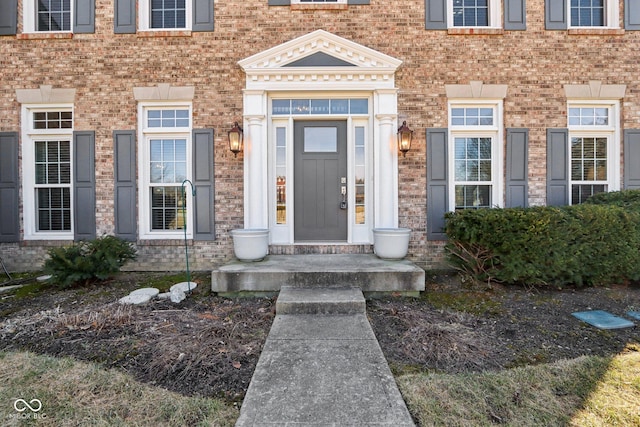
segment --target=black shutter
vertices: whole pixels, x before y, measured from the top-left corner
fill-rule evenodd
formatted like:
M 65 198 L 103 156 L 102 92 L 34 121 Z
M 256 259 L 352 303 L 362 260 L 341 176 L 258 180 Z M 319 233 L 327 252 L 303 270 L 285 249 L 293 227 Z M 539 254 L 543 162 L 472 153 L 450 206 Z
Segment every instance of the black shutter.
M 197 32 L 206 32 L 214 30 L 214 0 L 193 0 L 193 16 L 192 31 Z
M 193 235 L 195 240 L 215 240 L 214 207 L 214 143 L 213 139 L 214 133 L 214 129 L 193 130 L 193 183 L 196 193 L 193 212 L 194 224 Z
M 528 203 L 528 129 L 521 129 L 507 128 L 506 167 L 506 207 L 527 207 Z
M 560 206 L 569 204 L 569 156 L 568 129 L 547 129 L 547 206 Z
M 131 34 L 136 33 L 136 0 L 114 0 L 114 33 L 119 34 Z
M 425 0 L 425 29 L 430 30 L 447 30 L 447 13 L 446 0 Z
M 135 241 L 137 237 L 136 204 L 136 145 L 135 130 L 128 131 L 113 131 L 114 147 L 114 198 L 115 236 L 128 241 Z
M 290 5 L 290 0 L 268 0 L 268 5 L 271 6 L 283 6 Z
M 349 0 L 346 2 L 350 5 L 366 5 L 370 4 L 370 0 Z
M 5 35 L 15 35 L 17 32 L 17 0 L 0 0 L 0 11 L 3 11 L 0 14 L 0 36 Z
M 18 132 L 0 132 L 0 242 L 18 242 L 20 229 L 19 226 L 19 184 L 18 161 Z
M 73 131 L 74 169 L 74 241 L 95 239 L 96 235 L 96 208 L 95 185 L 95 131 Z
M 74 0 L 74 7 L 73 30 L 74 33 L 95 33 L 95 0 Z
M 504 0 L 504 30 L 526 30 L 526 0 Z
M 626 129 L 624 132 L 624 189 L 640 189 L 640 129 Z
M 449 191 L 448 186 L 448 130 L 445 128 L 432 128 L 426 130 L 427 166 L 427 240 L 448 240 L 444 231 L 445 221 L 444 214 L 449 210 L 448 203 L 448 195 Z
M 624 0 L 624 20 L 625 30 L 640 30 L 640 2 L 636 0 Z
M 567 4 L 567 0 L 545 0 L 545 28 L 548 30 L 566 30 L 568 27 Z

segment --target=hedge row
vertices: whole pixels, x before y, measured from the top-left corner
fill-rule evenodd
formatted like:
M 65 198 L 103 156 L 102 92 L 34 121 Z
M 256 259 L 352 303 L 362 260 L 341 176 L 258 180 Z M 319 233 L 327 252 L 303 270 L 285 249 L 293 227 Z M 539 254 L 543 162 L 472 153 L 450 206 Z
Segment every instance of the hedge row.
M 520 284 L 562 287 L 567 285 L 588 286 L 602 286 L 623 281 L 640 279 L 640 189 L 598 195 L 585 204 L 558 208 L 552 207 L 464 210 L 447 214 L 446 232 L 449 239 L 447 246 L 448 259 L 454 267 L 470 274 L 480 281 L 496 281 L 508 284 Z

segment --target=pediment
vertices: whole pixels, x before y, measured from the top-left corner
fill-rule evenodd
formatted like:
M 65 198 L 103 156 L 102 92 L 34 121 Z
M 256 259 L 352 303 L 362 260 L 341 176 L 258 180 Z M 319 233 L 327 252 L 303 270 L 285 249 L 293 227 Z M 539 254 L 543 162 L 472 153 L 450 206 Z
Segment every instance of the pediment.
M 261 81 L 312 81 L 319 80 L 330 81 L 365 80 L 371 81 L 380 80 L 392 83 L 395 71 L 403 62 L 390 56 L 323 30 L 315 31 L 253 55 L 238 62 L 247 75 L 247 83 Z

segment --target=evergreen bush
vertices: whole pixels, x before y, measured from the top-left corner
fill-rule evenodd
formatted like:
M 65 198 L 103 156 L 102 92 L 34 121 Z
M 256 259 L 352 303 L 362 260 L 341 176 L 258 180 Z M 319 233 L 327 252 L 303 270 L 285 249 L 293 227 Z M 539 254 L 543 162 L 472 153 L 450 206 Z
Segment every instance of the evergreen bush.
M 478 281 L 492 280 L 508 284 L 524 284 L 536 286 L 549 285 L 559 287 L 570 285 L 587 286 L 607 285 L 621 281 L 640 279 L 640 205 L 632 200 L 640 200 L 639 193 L 628 195 L 611 195 L 611 204 L 603 201 L 559 208 L 553 207 L 465 210 L 447 214 L 446 232 L 449 239 L 446 247 L 448 260 L 454 267 L 471 275 Z
M 59 287 L 65 288 L 77 284 L 86 284 L 107 279 L 116 274 L 125 263 L 136 258 L 136 250 L 132 244 L 114 236 L 106 235 L 91 241 L 82 241 L 69 246 L 53 248 L 48 251 L 49 258 L 44 263 L 44 273 L 51 275 L 51 283 Z

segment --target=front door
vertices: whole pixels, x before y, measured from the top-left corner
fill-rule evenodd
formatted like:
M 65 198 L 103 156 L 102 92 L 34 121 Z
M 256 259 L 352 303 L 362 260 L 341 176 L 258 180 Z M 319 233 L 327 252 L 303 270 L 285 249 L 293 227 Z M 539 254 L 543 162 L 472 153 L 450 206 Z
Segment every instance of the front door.
M 347 121 L 295 121 L 294 127 L 294 240 L 299 241 L 347 241 L 347 188 Z

